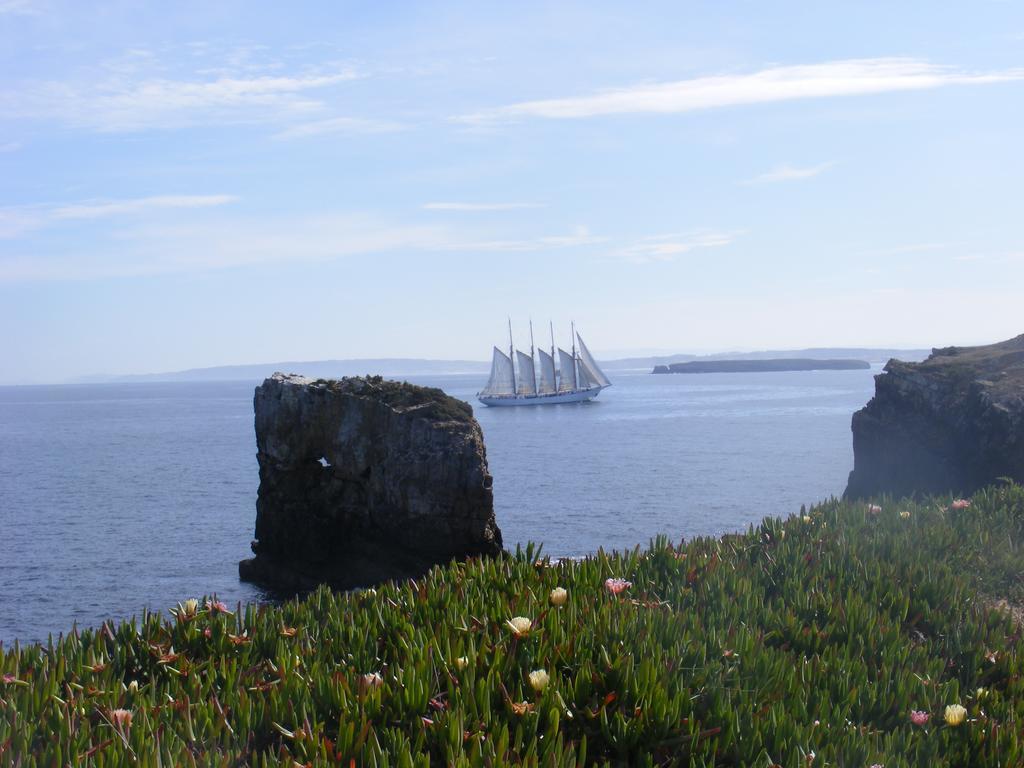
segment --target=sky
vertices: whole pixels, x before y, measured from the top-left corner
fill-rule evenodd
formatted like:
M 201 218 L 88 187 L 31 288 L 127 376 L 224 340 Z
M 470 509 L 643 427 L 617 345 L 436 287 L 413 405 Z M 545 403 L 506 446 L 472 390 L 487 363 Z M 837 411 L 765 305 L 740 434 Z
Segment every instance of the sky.
M 492 344 L 507 344 L 507 317 L 524 344 L 529 318 L 567 344 L 572 320 L 597 356 L 827 346 L 923 347 L 988 343 L 1024 333 L 1024 150 L 1024 5 L 1014 0 L 958 2 L 516 2 L 176 2 L 0 0 L 0 383 L 58 382 L 86 375 L 157 372 L 226 364 L 367 357 L 489 359 Z

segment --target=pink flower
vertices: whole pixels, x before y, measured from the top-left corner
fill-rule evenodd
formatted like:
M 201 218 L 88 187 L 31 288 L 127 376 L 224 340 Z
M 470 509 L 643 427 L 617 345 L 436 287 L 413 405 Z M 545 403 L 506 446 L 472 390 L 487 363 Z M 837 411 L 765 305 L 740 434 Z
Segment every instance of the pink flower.
M 911 710 L 910 715 L 910 719 L 913 724 L 916 725 L 922 726 L 927 724 L 930 718 L 930 714 L 927 712 L 919 710 Z
M 966 499 L 957 499 L 952 502 L 951 508 L 955 510 L 960 510 L 968 508 L 971 506 L 971 502 Z
M 10 684 L 19 682 L 18 678 L 14 674 L 4 673 L 0 679 L 5 684 Z
M 872 515 L 876 515 L 880 514 L 882 510 L 881 506 L 873 504 L 869 504 L 867 508 L 867 512 Z
M 122 709 L 113 709 L 110 714 L 110 719 L 113 724 L 121 728 L 127 729 L 132 725 L 133 714 L 130 710 Z
M 616 595 L 631 587 L 633 583 L 621 578 L 610 578 L 605 581 L 605 587 L 611 594 Z
M 208 612 L 212 614 L 217 613 L 229 613 L 228 608 L 226 604 L 220 601 L 214 600 L 207 600 L 205 606 Z

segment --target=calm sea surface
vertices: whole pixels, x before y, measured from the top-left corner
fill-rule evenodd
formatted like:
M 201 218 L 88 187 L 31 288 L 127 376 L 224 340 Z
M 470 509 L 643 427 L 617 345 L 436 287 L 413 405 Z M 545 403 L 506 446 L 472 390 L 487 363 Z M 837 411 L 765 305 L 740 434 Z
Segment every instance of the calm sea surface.
M 258 481 L 252 408 L 253 382 L 0 387 L 0 642 L 39 641 L 72 628 L 140 614 L 142 608 L 164 609 L 187 597 L 216 593 L 228 603 L 265 598 L 257 588 L 238 581 L 237 562 L 250 554 Z M 485 435 L 498 519 L 507 547 L 530 540 L 542 542 L 547 554 L 577 556 L 603 548 L 633 547 L 662 532 L 675 539 L 742 529 L 768 515 L 788 515 L 804 504 L 841 494 L 852 463 L 850 416 L 872 396 L 874 370 L 744 374 L 664 375 L 612 372 L 614 385 L 591 404 L 532 408 L 474 408 Z M 467 400 L 483 385 L 485 376 L 470 374 L 409 378 Z

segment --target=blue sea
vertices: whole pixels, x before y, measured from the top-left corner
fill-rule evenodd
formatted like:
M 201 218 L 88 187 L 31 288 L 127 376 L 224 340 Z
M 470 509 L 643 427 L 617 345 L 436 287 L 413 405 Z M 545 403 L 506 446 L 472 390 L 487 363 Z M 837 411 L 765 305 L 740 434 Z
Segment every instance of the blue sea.
M 215 593 L 228 603 L 266 599 L 258 588 L 238 581 L 237 562 L 250 554 L 258 480 L 252 408 L 254 381 L 0 387 L 0 643 L 43 641 L 50 635 L 172 606 L 181 599 Z M 475 373 L 408 377 L 472 402 L 484 433 L 494 488 L 496 514 L 507 547 L 534 540 L 551 556 L 580 556 L 598 550 L 644 545 L 659 532 L 677 539 L 741 530 L 765 516 L 783 516 L 843 491 L 852 460 L 850 416 L 872 396 L 874 370 L 652 376 L 647 372 L 612 372 L 614 386 L 588 405 L 488 409 L 473 400 L 485 377 Z

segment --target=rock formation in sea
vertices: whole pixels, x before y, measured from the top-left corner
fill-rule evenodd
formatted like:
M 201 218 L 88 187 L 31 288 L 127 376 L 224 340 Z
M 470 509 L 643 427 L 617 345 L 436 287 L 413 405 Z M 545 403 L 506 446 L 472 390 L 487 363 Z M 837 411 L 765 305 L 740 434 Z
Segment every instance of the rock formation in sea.
M 876 395 L 852 419 L 854 462 L 845 495 L 854 498 L 886 493 L 899 496 L 920 493 L 947 493 L 966 494 L 1005 477 L 1024 483 L 1024 335 L 989 346 L 936 348 L 925 361 L 913 364 L 890 359 L 882 374 L 875 377 Z
M 284 590 L 302 590 L 323 582 L 338 588 L 366 586 L 389 579 L 419 576 L 436 563 L 477 555 L 493 555 L 502 552 L 502 539 L 493 511 L 492 487 L 481 430 L 469 405 L 438 390 L 384 380 L 379 377 L 314 380 L 295 375 L 276 373 L 256 389 L 254 402 L 260 483 L 258 492 L 254 557 L 239 563 L 240 577 Z

